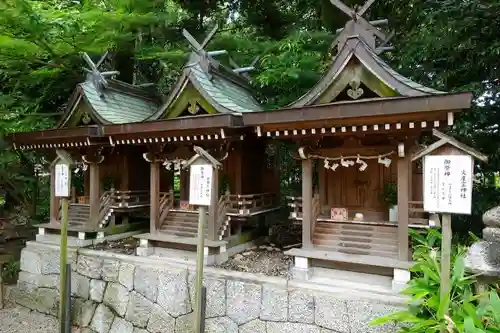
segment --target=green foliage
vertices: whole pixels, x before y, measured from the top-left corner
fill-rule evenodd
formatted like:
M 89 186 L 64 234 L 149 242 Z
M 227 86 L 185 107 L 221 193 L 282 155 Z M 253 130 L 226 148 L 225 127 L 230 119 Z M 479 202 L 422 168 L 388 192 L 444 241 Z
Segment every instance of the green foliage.
M 483 293 L 475 293 L 476 277 L 465 272 L 464 259 L 466 248 L 462 246 L 455 246 L 452 252 L 451 283 L 451 291 L 448 297 L 440 298 L 440 253 L 439 249 L 441 234 L 436 230 L 430 229 L 428 233 L 420 234 L 414 233 L 413 238 L 415 243 L 413 256 L 416 263 L 411 269 L 413 275 L 408 287 L 401 293 L 411 298 L 407 310 L 396 312 L 384 317 L 376 319 L 372 324 L 378 325 L 393 321 L 401 328 L 399 332 L 427 333 L 438 332 L 442 329 L 451 333 L 489 333 L 500 332 L 500 300 L 496 289 L 492 288 Z
M 12 260 L 7 263 L 3 266 L 2 277 L 3 281 L 7 282 L 8 283 L 15 282 L 17 279 L 20 269 L 20 261 Z
M 387 204 L 388 207 L 391 207 L 397 205 L 397 184 L 395 183 L 385 183 L 384 186 L 382 194 L 382 198 L 383 202 Z

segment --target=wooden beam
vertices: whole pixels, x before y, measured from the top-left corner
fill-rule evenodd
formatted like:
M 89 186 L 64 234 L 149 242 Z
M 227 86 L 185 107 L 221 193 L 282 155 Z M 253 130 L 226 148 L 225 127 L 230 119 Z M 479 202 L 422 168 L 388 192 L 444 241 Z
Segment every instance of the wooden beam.
M 405 119 L 410 114 L 425 112 L 450 111 L 454 111 L 470 108 L 472 93 L 450 93 L 429 96 L 374 98 L 355 101 L 331 103 L 320 105 L 307 106 L 294 108 L 285 108 L 273 110 L 273 112 L 248 112 L 243 114 L 243 121 L 246 126 L 256 126 L 291 123 L 309 121 L 323 121 L 323 127 L 328 125 L 328 120 L 342 120 L 345 124 L 345 119 L 357 119 L 361 117 L 392 116 L 396 119 Z
M 99 164 L 95 162 L 89 163 L 90 183 L 89 205 L 90 205 L 89 225 L 93 227 L 97 227 L 99 223 L 98 218 L 99 218 L 100 204 L 100 185 L 99 168 Z
M 409 173 L 411 160 L 407 154 L 407 157 L 399 159 L 397 163 L 397 188 L 398 210 L 398 256 L 399 260 L 409 261 L 408 255 L 409 245 L 408 241 L 409 209 Z
M 160 161 L 153 160 L 150 164 L 150 227 L 151 233 L 155 233 L 159 227 L 159 213 L 160 193 L 159 189 L 160 185 Z
M 445 140 L 450 144 L 461 150 L 462 150 L 467 153 L 479 160 L 483 162 L 487 162 L 488 161 L 488 157 L 480 152 L 460 142 L 452 137 L 441 132 L 435 129 L 433 131 L 433 135 L 437 137 L 442 140 Z
M 213 241 L 217 241 L 218 237 L 217 232 L 218 234 L 217 222 L 219 218 L 217 215 L 218 211 L 219 195 L 219 176 L 220 170 L 214 167 L 213 169 L 212 192 L 211 203 L 209 209 L 208 225 L 207 236 L 209 240 Z
M 364 14 L 376 0 L 367 0 L 363 6 L 358 10 L 357 14 L 361 16 L 364 15 Z
M 313 180 L 312 159 L 303 159 L 302 162 L 302 211 L 303 218 L 302 223 L 302 248 L 311 248 L 312 246 L 311 230 L 312 222 L 312 209 L 313 187 Z
M 55 166 L 53 163 L 50 168 L 51 173 L 50 174 L 50 218 L 49 223 L 51 223 L 55 222 L 59 220 L 58 211 L 59 213 L 58 206 L 58 201 L 55 195 Z

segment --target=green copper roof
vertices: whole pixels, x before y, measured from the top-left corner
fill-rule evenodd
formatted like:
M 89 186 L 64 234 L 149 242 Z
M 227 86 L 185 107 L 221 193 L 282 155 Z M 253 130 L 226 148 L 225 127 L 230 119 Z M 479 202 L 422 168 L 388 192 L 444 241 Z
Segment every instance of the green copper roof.
M 253 96 L 247 88 L 224 77 L 215 73 L 213 74 L 211 80 L 203 70 L 199 64 L 197 64 L 191 68 L 190 75 L 192 79 L 197 81 L 200 87 L 218 104 L 228 110 L 239 113 L 261 111 L 262 107 Z
M 158 111 L 151 119 L 159 119 L 169 112 L 170 109 L 180 97 L 186 88 L 194 87 L 203 99 L 218 113 L 244 113 L 248 112 L 263 111 L 262 107 L 253 95 L 247 80 L 242 75 L 234 73 L 231 69 L 225 67 L 214 59 L 205 59 L 193 53 L 175 87 L 169 95 L 166 101 Z M 204 63 L 209 69 L 204 69 Z
M 126 91 L 123 91 L 113 88 L 104 89 L 102 93 L 98 92 L 93 84 L 89 80 L 79 85 L 83 91 L 85 100 L 89 103 L 98 118 L 105 123 L 118 124 L 140 122 L 146 119 L 156 112 L 158 105 L 154 100 L 145 98 Z

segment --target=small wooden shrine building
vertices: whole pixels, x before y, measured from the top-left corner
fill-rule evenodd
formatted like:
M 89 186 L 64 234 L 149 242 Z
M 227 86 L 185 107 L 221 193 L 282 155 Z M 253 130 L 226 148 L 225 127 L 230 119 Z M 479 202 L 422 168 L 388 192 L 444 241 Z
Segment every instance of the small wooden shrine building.
M 254 126 L 258 137 L 297 142 L 296 158 L 302 162 L 302 195 L 288 199 L 292 209 L 291 218 L 302 225 L 302 248 L 290 250 L 288 254 L 295 256 L 296 272 L 308 273 L 311 266 L 339 267 L 344 269 L 390 275 L 395 274 L 396 280 L 409 278 L 408 268 L 410 264 L 408 229 L 437 225 L 436 216 L 425 215 L 422 208 L 422 183 L 420 166 L 410 162 L 412 154 L 421 147 L 416 143 L 424 133 L 453 125 L 455 113 L 470 107 L 472 95 L 468 93 L 446 93 L 423 86 L 399 74 L 380 58 L 379 54 L 386 49 L 387 37 L 377 26 L 385 21 L 368 22 L 362 15 L 374 1 L 369 1 L 356 12 L 337 0 L 330 1 L 351 17 L 331 47 L 338 49 L 326 74 L 311 90 L 287 107 L 269 112 L 255 112 L 242 115 L 245 125 Z M 391 204 L 397 205 L 397 213 L 390 219 Z
M 251 227 L 249 221 L 266 215 L 279 207 L 279 175 L 273 168 L 267 167 L 266 140 L 259 139 L 252 130 L 243 127 L 242 114 L 261 111 L 262 107 L 252 95 L 245 73 L 252 68 L 231 68 L 213 58 L 226 51 L 207 52 L 203 50 L 214 34 L 215 28 L 203 43 L 199 44 L 188 32 L 184 33 L 192 45 L 193 51 L 175 87 L 166 98 L 138 87 L 107 77 L 117 72 L 98 72 L 102 59 L 95 65 L 89 57 L 85 57 L 90 67 L 88 79 L 77 86 L 62 121 L 56 129 L 37 132 L 15 133 L 9 137 L 15 150 L 44 150 L 54 157 L 56 149 L 65 149 L 78 162 L 73 169 L 83 174 L 82 187 L 76 189 L 71 200 L 69 233 L 80 238 L 102 237 L 143 227 L 140 221 L 145 218 L 149 220 L 150 232 L 140 236 L 141 244 L 149 246 L 153 243 L 195 249 L 197 229 L 197 210 L 188 204 L 189 172 L 182 167 L 194 155 L 193 146 L 200 146 L 221 163 L 222 167 L 215 177 L 214 202 L 210 209 L 206 244 L 208 248 L 225 249 L 250 236 L 242 237 L 242 232 Z M 39 226 L 41 233 L 57 233 L 60 227 L 59 203 L 54 196 L 54 181 L 52 191 L 50 221 Z

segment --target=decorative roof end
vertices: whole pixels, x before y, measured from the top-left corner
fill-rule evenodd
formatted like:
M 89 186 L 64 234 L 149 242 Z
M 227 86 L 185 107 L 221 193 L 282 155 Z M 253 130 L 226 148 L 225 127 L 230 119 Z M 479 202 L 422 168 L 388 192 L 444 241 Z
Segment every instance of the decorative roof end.
M 366 20 L 363 16 L 370 7 L 376 0 L 367 0 L 363 6 L 357 6 L 353 9 L 345 4 L 340 0 L 329 0 L 332 4 L 348 15 L 351 19 L 345 24 L 344 28 L 337 30 L 338 35 L 332 44 L 332 48 L 337 46 L 339 52 L 344 46 L 347 40 L 352 37 L 355 36 L 361 39 L 378 54 L 393 49 L 393 47 L 387 45 L 393 36 L 394 32 L 387 34 L 377 27 L 388 23 L 388 19 L 383 19 L 371 21 Z

